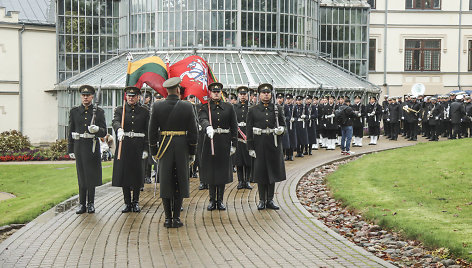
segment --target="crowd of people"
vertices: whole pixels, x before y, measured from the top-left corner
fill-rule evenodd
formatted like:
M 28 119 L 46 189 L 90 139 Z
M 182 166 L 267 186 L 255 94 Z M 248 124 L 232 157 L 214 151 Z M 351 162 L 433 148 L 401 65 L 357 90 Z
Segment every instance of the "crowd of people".
M 183 198 L 189 197 L 189 177 L 200 178 L 199 190 L 209 190 L 209 199 L 207 210 L 225 210 L 224 197 L 225 185 L 233 181 L 233 172 L 237 174 L 238 190 L 253 189 L 252 183 L 257 183 L 259 198 L 257 209 L 280 209 L 274 201 L 275 183 L 285 180 L 285 162 L 313 154 L 313 150 L 335 150 L 338 145 L 342 155 L 352 155 L 351 147 L 362 147 L 364 135 L 370 138 L 369 145 L 376 145 L 383 127 L 384 137 L 397 141 L 399 134 L 414 142 L 420 134 L 435 142 L 441 137 L 452 139 L 471 136 L 472 103 L 466 94 L 452 94 L 445 96 L 406 96 L 402 98 L 385 96 L 385 100 L 380 104 L 374 94 L 365 100 L 360 96 L 349 97 L 328 95 L 322 96 L 284 94 L 275 92 L 272 85 L 267 83 L 262 84 L 254 91 L 245 86 L 238 87 L 235 94 L 224 97 L 223 84 L 216 82 L 209 85 L 209 102 L 202 105 L 192 94 L 182 101 L 183 89 L 178 78 L 172 78 L 163 83 L 169 95 L 165 98 L 157 94 L 141 93 L 141 89 L 134 87 L 125 87 L 126 99 L 123 106 L 116 108 L 112 122 L 117 143 L 115 147 L 112 186 L 122 187 L 125 206 L 122 212 L 140 212 L 139 195 L 145 183 L 159 182 L 165 217 L 164 227 L 181 227 L 180 214 Z M 101 184 L 101 166 L 99 149 L 95 150 L 96 139 L 101 138 L 103 143 L 113 139 L 106 131 L 104 111 L 92 103 L 95 91 L 93 87 L 85 85 L 80 88 L 82 104 L 71 109 L 69 123 L 69 152 L 76 161 L 79 186 L 79 207 L 76 214 L 95 213 L 94 201 L 95 187 Z

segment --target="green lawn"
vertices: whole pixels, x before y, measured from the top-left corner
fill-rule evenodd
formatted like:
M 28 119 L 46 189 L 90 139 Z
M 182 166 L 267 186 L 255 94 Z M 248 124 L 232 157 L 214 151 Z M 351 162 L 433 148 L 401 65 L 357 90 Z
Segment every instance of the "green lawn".
M 376 222 L 382 226 L 402 232 L 405 236 L 423 241 L 427 246 L 448 248 L 456 255 L 472 261 L 472 139 L 464 139 L 430 143 L 421 143 L 415 146 L 368 155 L 342 166 L 327 178 L 329 186 L 337 199 L 342 200 L 347 206 L 360 212 L 366 217 Z
M 78 188 L 75 164 L 55 164 L 49 165 L 34 164 L 30 165 L 0 165 L 0 192 L 6 192 L 14 194 L 16 198 L 5 200 L 0 202 L 0 226 L 13 223 L 24 223 L 30 221 L 55 205 L 78 193 Z M 103 162 L 102 165 L 104 183 L 111 180 L 112 172 L 112 162 Z

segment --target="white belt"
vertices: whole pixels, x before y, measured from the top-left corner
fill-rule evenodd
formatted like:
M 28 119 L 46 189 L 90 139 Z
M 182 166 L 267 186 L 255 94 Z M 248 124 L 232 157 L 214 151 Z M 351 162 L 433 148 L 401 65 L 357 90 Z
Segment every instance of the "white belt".
M 230 133 L 230 130 L 228 129 L 216 128 L 215 130 L 214 128 L 214 133 L 218 134 L 229 133 Z
M 239 125 L 237 126 L 241 127 L 245 127 L 246 126 L 246 122 L 241 122 L 237 124 Z
M 76 132 L 72 132 L 72 136 L 74 140 L 79 140 L 81 138 L 95 138 L 95 135 L 94 134 L 86 133 L 80 134 Z
M 253 127 L 253 134 L 255 135 L 270 134 L 275 132 L 275 129 L 272 129 L 268 128 L 264 129 Z
M 298 117 L 297 121 L 301 122 L 305 120 L 301 118 L 299 118 Z
M 247 141 L 241 138 L 238 138 L 238 141 L 246 144 L 247 142 Z
M 131 138 L 137 137 L 141 138 L 145 137 L 145 134 L 144 133 L 128 132 L 124 132 L 124 136 Z

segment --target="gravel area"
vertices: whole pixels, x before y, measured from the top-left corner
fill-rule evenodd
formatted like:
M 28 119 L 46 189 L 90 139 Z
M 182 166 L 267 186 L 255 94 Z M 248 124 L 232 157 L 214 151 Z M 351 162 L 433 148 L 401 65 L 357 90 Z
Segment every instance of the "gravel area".
M 461 259 L 451 259 L 448 249 L 442 248 L 430 250 L 425 247 L 419 242 L 402 238 L 399 233 L 383 229 L 374 223 L 368 221 L 358 214 L 343 207 L 342 202 L 334 199 L 331 194 L 325 183 L 325 177 L 336 170 L 338 166 L 357 159 L 363 156 L 359 156 L 319 167 L 310 173 L 304 176 L 300 181 L 297 188 L 297 195 L 302 205 L 312 214 L 334 231 L 345 237 L 357 245 L 362 247 L 377 256 L 399 267 L 472 267 L 472 265 Z M 384 213 L 391 213 L 389 210 Z

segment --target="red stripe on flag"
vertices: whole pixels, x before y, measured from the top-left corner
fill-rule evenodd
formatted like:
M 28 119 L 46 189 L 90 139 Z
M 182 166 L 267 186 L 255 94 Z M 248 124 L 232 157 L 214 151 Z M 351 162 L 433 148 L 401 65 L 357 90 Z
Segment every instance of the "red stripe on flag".
M 145 83 L 150 87 L 156 91 L 158 93 L 164 97 L 167 97 L 167 91 L 163 86 L 165 79 L 161 76 L 155 73 L 149 72 L 145 72 L 147 73 L 142 74 L 135 86 L 139 88 L 142 88 L 143 84 Z

